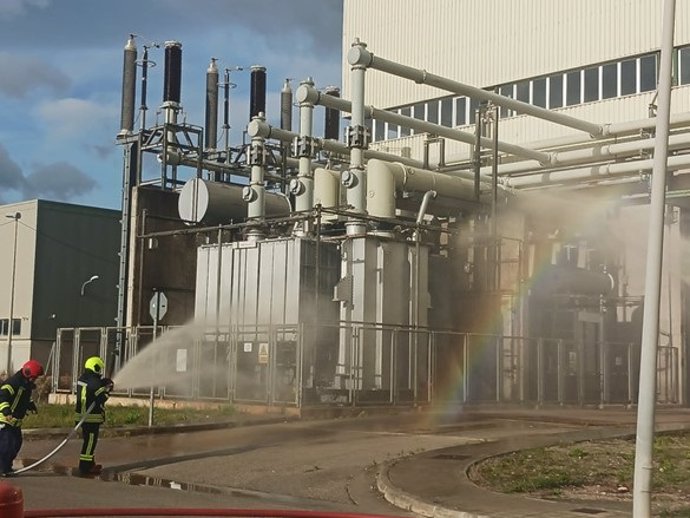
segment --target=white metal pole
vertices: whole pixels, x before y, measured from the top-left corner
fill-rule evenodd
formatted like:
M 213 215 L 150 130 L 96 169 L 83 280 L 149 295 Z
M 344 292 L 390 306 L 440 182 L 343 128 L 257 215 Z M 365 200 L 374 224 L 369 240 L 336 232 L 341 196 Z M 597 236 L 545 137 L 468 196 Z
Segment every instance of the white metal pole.
M 660 75 L 658 87 L 658 105 L 650 208 L 642 337 L 640 363 L 640 371 L 633 493 L 633 518 L 648 518 L 651 514 L 651 477 L 653 466 L 653 448 L 656 394 L 656 379 L 660 294 L 662 265 L 666 172 L 671 94 L 671 85 L 675 8 L 675 0 L 665 0 L 663 10 L 662 38 Z
M 313 203 L 313 174 L 311 168 L 313 152 L 313 145 L 312 141 L 313 133 L 313 115 L 314 105 L 307 100 L 299 102 L 300 114 L 300 124 L 298 146 L 297 154 L 299 158 L 299 164 L 298 177 L 293 192 L 296 196 L 295 205 L 297 211 L 304 211 L 312 209 Z M 310 78 L 301 83 L 301 85 L 313 86 L 313 80 Z
M 12 363 L 11 358 L 13 334 L 13 321 L 15 284 L 16 274 L 17 243 L 18 229 L 18 225 L 21 215 L 20 211 L 6 216 L 14 220 L 13 257 L 11 279 L 10 301 L 8 327 L 7 357 L 6 374 L 8 378 L 12 375 Z

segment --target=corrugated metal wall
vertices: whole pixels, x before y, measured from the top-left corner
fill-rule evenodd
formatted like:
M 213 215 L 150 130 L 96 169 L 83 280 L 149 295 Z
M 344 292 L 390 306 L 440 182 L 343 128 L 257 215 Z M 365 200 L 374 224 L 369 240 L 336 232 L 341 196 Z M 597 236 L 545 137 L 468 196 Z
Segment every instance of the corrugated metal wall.
M 660 47 L 662 1 L 658 0 L 378 0 L 344 0 L 343 40 L 344 56 L 355 37 L 365 42 L 375 55 L 480 87 L 489 86 L 652 51 Z M 373 71 L 368 73 L 366 103 L 381 107 L 395 106 L 444 95 L 445 92 Z M 675 44 L 681 45 L 690 43 L 690 2 L 677 2 Z M 349 66 L 345 60 L 343 64 L 343 98 L 350 99 Z

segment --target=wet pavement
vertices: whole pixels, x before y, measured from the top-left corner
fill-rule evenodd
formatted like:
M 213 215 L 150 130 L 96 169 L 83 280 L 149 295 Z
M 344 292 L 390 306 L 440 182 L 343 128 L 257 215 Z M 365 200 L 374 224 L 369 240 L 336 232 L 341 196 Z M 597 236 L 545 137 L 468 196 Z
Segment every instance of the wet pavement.
M 101 507 L 175 507 L 299 509 L 368 513 L 402 516 L 465 517 L 477 516 L 518 517 L 537 516 L 596 517 L 630 516 L 631 504 L 601 501 L 552 501 L 495 493 L 474 485 L 465 474 L 470 465 L 486 457 L 536 446 L 635 434 L 635 411 L 622 408 L 590 409 L 556 407 L 552 409 L 466 409 L 451 416 L 428 412 L 405 412 L 391 416 L 364 415 L 354 418 L 281 422 L 274 420 L 208 430 L 184 431 L 177 426 L 174 433 L 143 434 L 144 430 L 122 430 L 119 436 L 100 439 L 96 452 L 97 461 L 107 466 L 99 479 L 85 479 L 73 476 L 81 440 L 73 439 L 55 457 L 35 470 L 8 481 L 23 490 L 26 509 Z M 26 465 L 53 449 L 62 437 L 27 432 L 20 457 Z M 690 411 L 683 409 L 658 409 L 657 429 L 666 430 L 690 427 Z

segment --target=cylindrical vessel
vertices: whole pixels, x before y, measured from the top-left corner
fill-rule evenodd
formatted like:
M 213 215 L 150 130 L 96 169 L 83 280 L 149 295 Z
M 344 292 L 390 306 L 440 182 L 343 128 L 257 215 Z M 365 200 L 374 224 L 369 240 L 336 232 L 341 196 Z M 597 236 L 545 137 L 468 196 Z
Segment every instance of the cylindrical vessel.
M 193 178 L 186 182 L 181 191 L 178 201 L 178 213 L 180 218 L 188 224 L 201 223 L 205 225 L 228 223 L 232 220 L 244 220 L 247 214 L 247 204 L 243 199 L 242 194 L 243 186 L 232 185 L 210 181 L 200 178 Z M 289 199 L 284 194 L 267 191 L 265 195 L 265 208 L 267 216 L 281 216 L 288 215 L 291 210 Z
M 124 49 L 123 72 L 121 110 L 121 133 L 128 133 L 133 130 L 135 105 L 136 85 L 136 70 L 137 48 L 133 37 L 130 37 Z
M 290 131 L 292 130 L 292 113 L 293 93 L 290 84 L 289 79 L 286 79 L 281 92 L 281 111 L 280 128 Z
M 218 113 L 218 83 L 219 75 L 216 60 L 212 58 L 211 62 L 207 70 L 206 79 L 206 98 L 205 121 L 205 145 L 206 149 L 215 149 L 217 141 Z
M 24 518 L 24 506 L 23 493 L 21 489 L 5 482 L 0 482 L 0 515 L 4 518 Z
M 259 115 L 259 113 L 266 113 L 265 107 L 266 101 L 266 68 L 258 65 L 251 66 L 250 103 L 250 120 Z
M 181 43 L 176 41 L 166 41 L 165 46 L 164 86 L 163 99 L 164 102 L 173 102 L 179 104 L 181 97 L 181 69 L 182 65 L 181 56 Z
M 340 111 L 332 108 L 325 108 L 325 116 L 324 135 L 326 139 L 339 140 L 340 136 L 339 134 L 340 124 Z M 340 97 L 340 88 L 333 86 L 329 86 L 324 89 L 325 94 L 335 97 Z

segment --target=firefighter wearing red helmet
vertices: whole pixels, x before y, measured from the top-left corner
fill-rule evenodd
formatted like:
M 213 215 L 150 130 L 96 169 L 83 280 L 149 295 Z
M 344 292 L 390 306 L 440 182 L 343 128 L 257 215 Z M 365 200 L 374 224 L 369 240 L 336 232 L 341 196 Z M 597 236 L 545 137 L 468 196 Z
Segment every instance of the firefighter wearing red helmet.
M 21 428 L 23 419 L 28 412 L 37 412 L 37 408 L 32 399 L 32 393 L 35 388 L 35 380 L 44 374 L 43 366 L 37 361 L 32 359 L 25 362 L 21 369 L 7 379 L 0 387 L 0 472 L 5 475 L 11 475 L 13 462 L 21 448 L 23 439 Z

